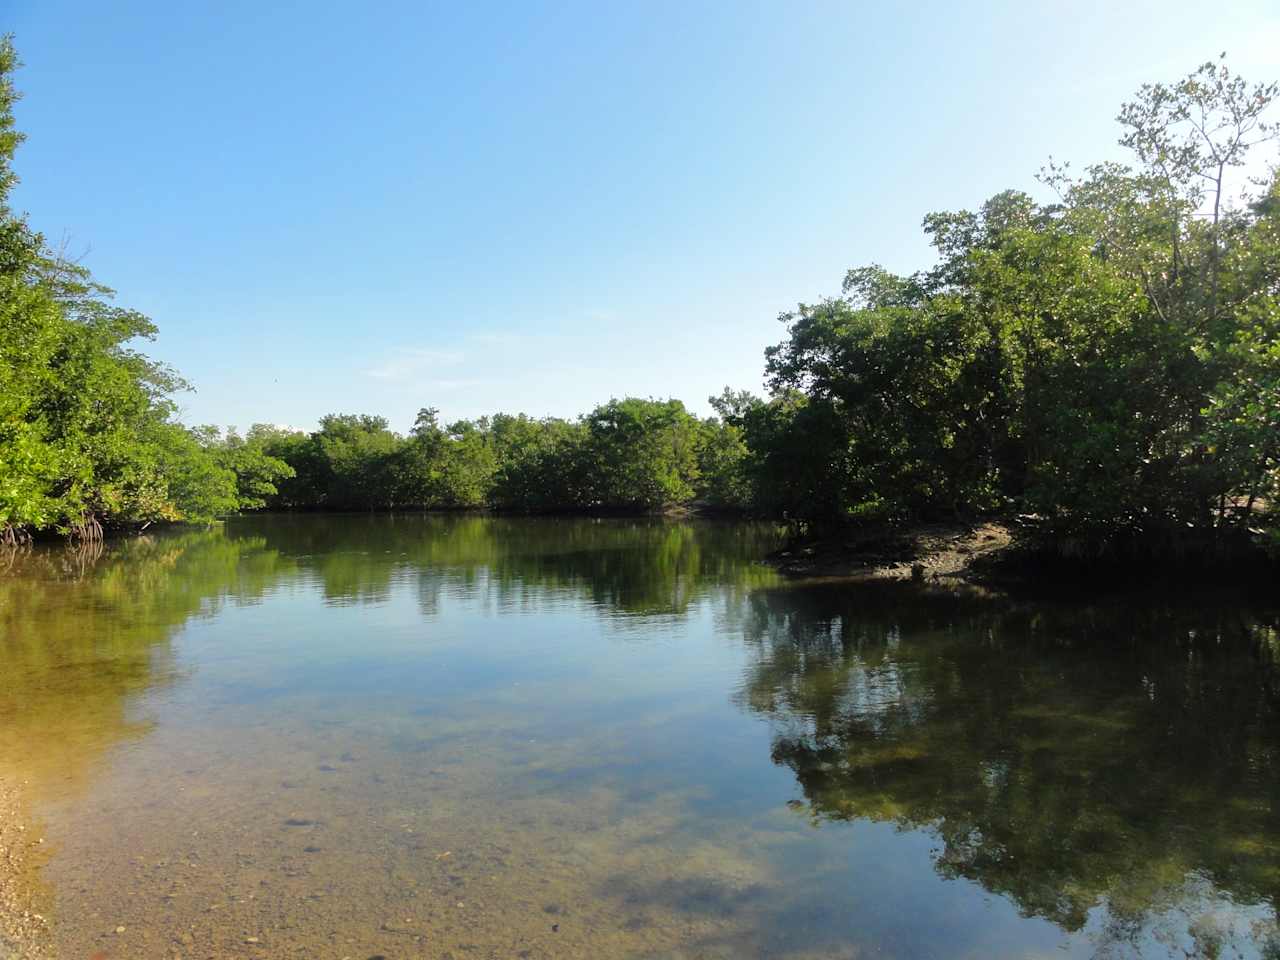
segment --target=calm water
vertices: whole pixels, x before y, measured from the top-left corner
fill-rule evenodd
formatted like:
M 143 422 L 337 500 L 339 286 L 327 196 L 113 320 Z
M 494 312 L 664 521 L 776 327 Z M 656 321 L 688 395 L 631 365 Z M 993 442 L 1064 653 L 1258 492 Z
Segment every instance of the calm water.
M 776 534 L 765 526 L 601 521 L 332 517 L 244 519 L 217 530 L 123 542 L 98 558 L 53 551 L 18 558 L 0 584 L 0 773 L 24 779 L 46 852 L 41 888 L 65 957 L 163 957 L 715 958 L 1280 956 L 1274 906 L 1280 891 L 1280 618 L 1276 610 L 1215 598 L 1024 602 L 894 585 L 785 584 L 759 563 Z

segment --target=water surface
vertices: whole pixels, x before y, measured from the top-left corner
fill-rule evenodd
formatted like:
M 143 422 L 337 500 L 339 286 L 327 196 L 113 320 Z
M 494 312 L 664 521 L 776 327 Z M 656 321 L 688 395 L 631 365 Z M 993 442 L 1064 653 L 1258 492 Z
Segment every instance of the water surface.
M 44 843 L 43 894 L 65 957 L 716 958 L 1280 956 L 1274 908 L 1280 889 L 1280 620 L 1275 609 L 1217 595 L 1025 601 L 907 585 L 786 584 L 760 563 L 778 534 L 765 525 L 457 517 L 268 517 L 124 542 L 97 556 L 47 549 L 16 557 L 0 588 L 0 774 L 23 780 Z

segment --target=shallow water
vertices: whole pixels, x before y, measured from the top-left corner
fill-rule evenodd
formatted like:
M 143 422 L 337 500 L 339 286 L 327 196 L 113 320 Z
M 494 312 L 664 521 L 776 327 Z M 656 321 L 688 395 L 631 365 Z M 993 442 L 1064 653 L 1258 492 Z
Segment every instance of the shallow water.
M 43 839 L 42 895 L 64 957 L 709 958 L 1280 956 L 1274 909 L 1280 890 L 1280 617 L 1275 609 L 1218 596 L 1017 601 L 908 585 L 785 584 L 760 563 L 777 532 L 759 525 L 457 517 L 273 517 L 130 541 L 94 556 L 49 549 L 18 556 L 0 582 L 0 774 L 22 780 Z

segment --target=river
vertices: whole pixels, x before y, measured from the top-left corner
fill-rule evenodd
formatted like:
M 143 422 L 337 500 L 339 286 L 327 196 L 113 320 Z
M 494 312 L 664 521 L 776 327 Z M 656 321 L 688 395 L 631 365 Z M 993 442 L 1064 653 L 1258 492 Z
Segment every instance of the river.
M 1280 886 L 1280 605 L 1218 593 L 1000 595 L 955 586 L 786 581 L 761 562 L 780 536 L 772 525 L 648 520 L 505 519 L 470 516 L 286 516 L 237 519 L 212 530 L 166 532 L 110 544 L 100 554 L 41 547 L 0 564 L 0 777 L 20 786 L 39 850 L 36 896 L 60 957 L 606 958 L 1280 957 L 1275 908 Z

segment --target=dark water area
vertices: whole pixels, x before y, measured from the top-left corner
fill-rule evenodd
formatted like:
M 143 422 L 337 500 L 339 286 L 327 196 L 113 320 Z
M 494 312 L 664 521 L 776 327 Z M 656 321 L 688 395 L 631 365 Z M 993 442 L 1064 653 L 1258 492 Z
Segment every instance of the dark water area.
M 1217 592 L 1070 594 L 1032 600 L 936 586 L 785 581 L 761 562 L 780 538 L 769 525 L 625 520 L 311 516 L 254 518 L 112 544 L 98 556 L 45 548 L 5 558 L 0 577 L 0 776 L 21 784 L 41 846 L 40 894 L 62 957 L 443 957 L 447 958 L 1280 957 L 1275 908 L 1280 884 L 1280 603 Z

